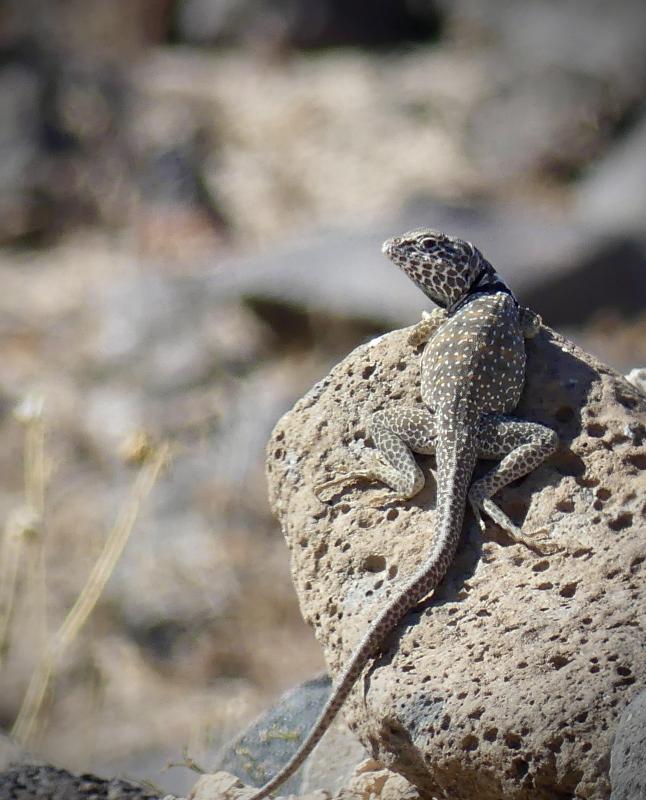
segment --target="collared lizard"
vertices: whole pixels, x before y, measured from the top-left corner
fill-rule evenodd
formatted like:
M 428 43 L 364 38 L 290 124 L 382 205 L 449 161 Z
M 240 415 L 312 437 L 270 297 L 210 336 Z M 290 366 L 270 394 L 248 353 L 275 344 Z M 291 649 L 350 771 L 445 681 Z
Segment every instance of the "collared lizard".
M 480 526 L 484 530 L 483 511 L 516 541 L 544 554 L 555 551 L 553 545 L 526 537 L 490 498 L 508 483 L 530 472 L 554 452 L 558 444 L 556 433 L 547 427 L 508 416 L 517 405 L 524 384 L 526 359 L 524 339 L 537 335 L 541 322 L 539 316 L 521 306 L 481 252 L 469 242 L 424 228 L 386 240 L 382 250 L 439 308 L 423 317 L 408 339 L 413 346 L 426 343 L 421 362 L 421 394 L 423 405 L 386 408 L 373 416 L 368 426 L 378 452 L 365 467 L 335 477 L 316 486 L 317 492 L 336 491 L 346 482 L 358 479 L 375 480 L 387 485 L 397 497 L 406 500 L 418 494 L 426 480 L 412 453 L 436 454 L 438 487 L 437 506 L 438 524 L 426 561 L 402 586 L 372 622 L 355 649 L 313 727 L 291 760 L 249 799 L 262 800 L 285 781 L 302 764 L 332 722 L 370 658 L 377 654 L 387 635 L 409 611 L 438 586 L 455 556 L 468 501 Z M 502 459 L 488 474 L 472 483 L 473 471 L 478 458 Z

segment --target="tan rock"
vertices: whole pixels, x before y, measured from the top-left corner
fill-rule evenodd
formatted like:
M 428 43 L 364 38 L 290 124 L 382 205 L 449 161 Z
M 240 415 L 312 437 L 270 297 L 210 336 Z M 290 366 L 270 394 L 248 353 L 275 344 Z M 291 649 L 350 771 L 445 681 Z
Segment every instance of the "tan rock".
M 334 800 L 420 800 L 420 796 L 417 790 L 404 778 L 386 769 L 374 759 L 369 759 L 358 765 L 355 771 L 355 775 L 350 779 L 346 788 L 342 790 L 335 796 Z
M 483 541 L 471 516 L 467 515 L 464 537 L 455 562 L 434 597 L 407 615 L 350 696 L 344 711 L 351 728 L 379 761 L 414 784 L 425 795 L 464 800 L 534 800 L 568 795 L 595 800 L 609 797 L 608 765 L 613 733 L 622 710 L 644 684 L 646 665 L 644 562 L 646 555 L 646 400 L 625 380 L 548 329 L 528 343 L 528 378 L 517 416 L 547 424 L 558 431 L 562 443 L 555 456 L 529 476 L 497 494 L 497 502 L 528 532 L 542 529 L 562 550 L 545 558 L 511 542 L 491 524 Z M 425 557 L 436 526 L 434 480 L 415 499 L 374 508 L 368 502 L 384 488 L 374 484 L 352 485 L 326 505 L 318 501 L 311 488 L 342 464 L 351 468 L 365 446 L 365 419 L 390 402 L 419 402 L 419 353 L 406 344 L 407 331 L 396 331 L 355 350 L 279 421 L 268 447 L 268 476 L 271 501 L 291 550 L 293 575 L 303 615 L 314 628 L 333 676 L 338 674 L 370 620 Z M 433 464 L 432 457 L 419 457 L 424 469 Z
M 215 773 L 207 774 L 200 777 L 189 794 L 187 800 L 247 800 L 254 795 L 257 789 L 244 784 L 239 778 L 227 772 L 220 771 Z M 293 794 L 277 796 L 275 800 L 329 800 L 331 794 L 326 791 L 313 791 L 297 796 Z
M 249 787 L 246 787 L 240 779 L 235 776 L 223 771 L 202 775 L 193 787 L 188 796 L 187 800 L 213 800 L 218 797 L 218 800 L 241 800 L 250 796 L 252 792 Z

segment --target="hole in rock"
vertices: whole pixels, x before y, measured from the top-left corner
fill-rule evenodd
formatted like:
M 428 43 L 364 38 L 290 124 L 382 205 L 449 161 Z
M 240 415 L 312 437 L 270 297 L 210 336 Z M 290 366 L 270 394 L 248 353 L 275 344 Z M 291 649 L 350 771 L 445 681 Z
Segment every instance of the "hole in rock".
M 498 733 L 498 729 L 494 727 L 488 728 L 484 731 L 483 737 L 486 741 L 491 742 L 495 741 Z
M 625 529 L 629 527 L 633 524 L 633 515 L 628 512 L 623 512 L 614 519 L 610 521 L 609 524 L 610 529 L 617 532 Z
M 592 437 L 596 438 L 600 438 L 604 436 L 607 431 L 607 429 L 605 425 L 598 423 L 589 423 L 586 427 L 586 432 Z
M 641 470 L 646 470 L 646 453 L 638 453 L 627 456 L 626 461 L 630 464 L 636 467 Z
M 585 473 L 585 465 L 582 459 L 574 453 L 567 451 L 559 451 L 552 458 L 552 462 L 561 475 L 579 478 Z
M 512 732 L 507 732 L 504 737 L 505 744 L 511 749 L 517 750 L 520 749 L 522 741 L 520 736 Z
M 380 555 L 370 555 L 364 559 L 362 567 L 366 571 L 372 573 L 378 573 L 382 571 L 386 568 L 386 559 Z
M 521 758 L 517 758 L 512 761 L 512 766 L 514 774 L 517 779 L 521 779 L 528 773 L 529 767 L 529 763 L 525 759 Z

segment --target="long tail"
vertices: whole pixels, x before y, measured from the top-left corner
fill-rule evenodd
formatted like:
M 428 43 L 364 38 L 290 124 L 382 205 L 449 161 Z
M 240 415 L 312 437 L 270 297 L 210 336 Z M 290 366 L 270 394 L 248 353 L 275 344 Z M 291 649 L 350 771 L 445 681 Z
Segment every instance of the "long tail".
M 288 779 L 303 763 L 325 733 L 348 696 L 369 659 L 380 649 L 386 636 L 399 622 L 405 614 L 439 585 L 452 561 L 459 542 L 465 510 L 466 497 L 475 461 L 471 446 L 451 447 L 437 453 L 439 491 L 438 495 L 439 529 L 427 559 L 417 572 L 408 580 L 371 624 L 356 648 L 310 732 L 298 750 L 276 775 L 251 796 L 250 800 L 262 800 Z

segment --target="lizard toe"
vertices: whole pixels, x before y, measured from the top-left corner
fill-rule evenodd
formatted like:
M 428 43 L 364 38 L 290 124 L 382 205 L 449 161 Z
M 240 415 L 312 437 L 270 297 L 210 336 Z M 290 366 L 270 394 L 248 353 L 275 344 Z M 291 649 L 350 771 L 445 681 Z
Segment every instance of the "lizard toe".
M 481 511 L 481 505 L 478 501 L 471 497 L 469 497 L 469 502 L 475 519 L 482 533 L 486 531 L 486 524 L 482 516 Z

